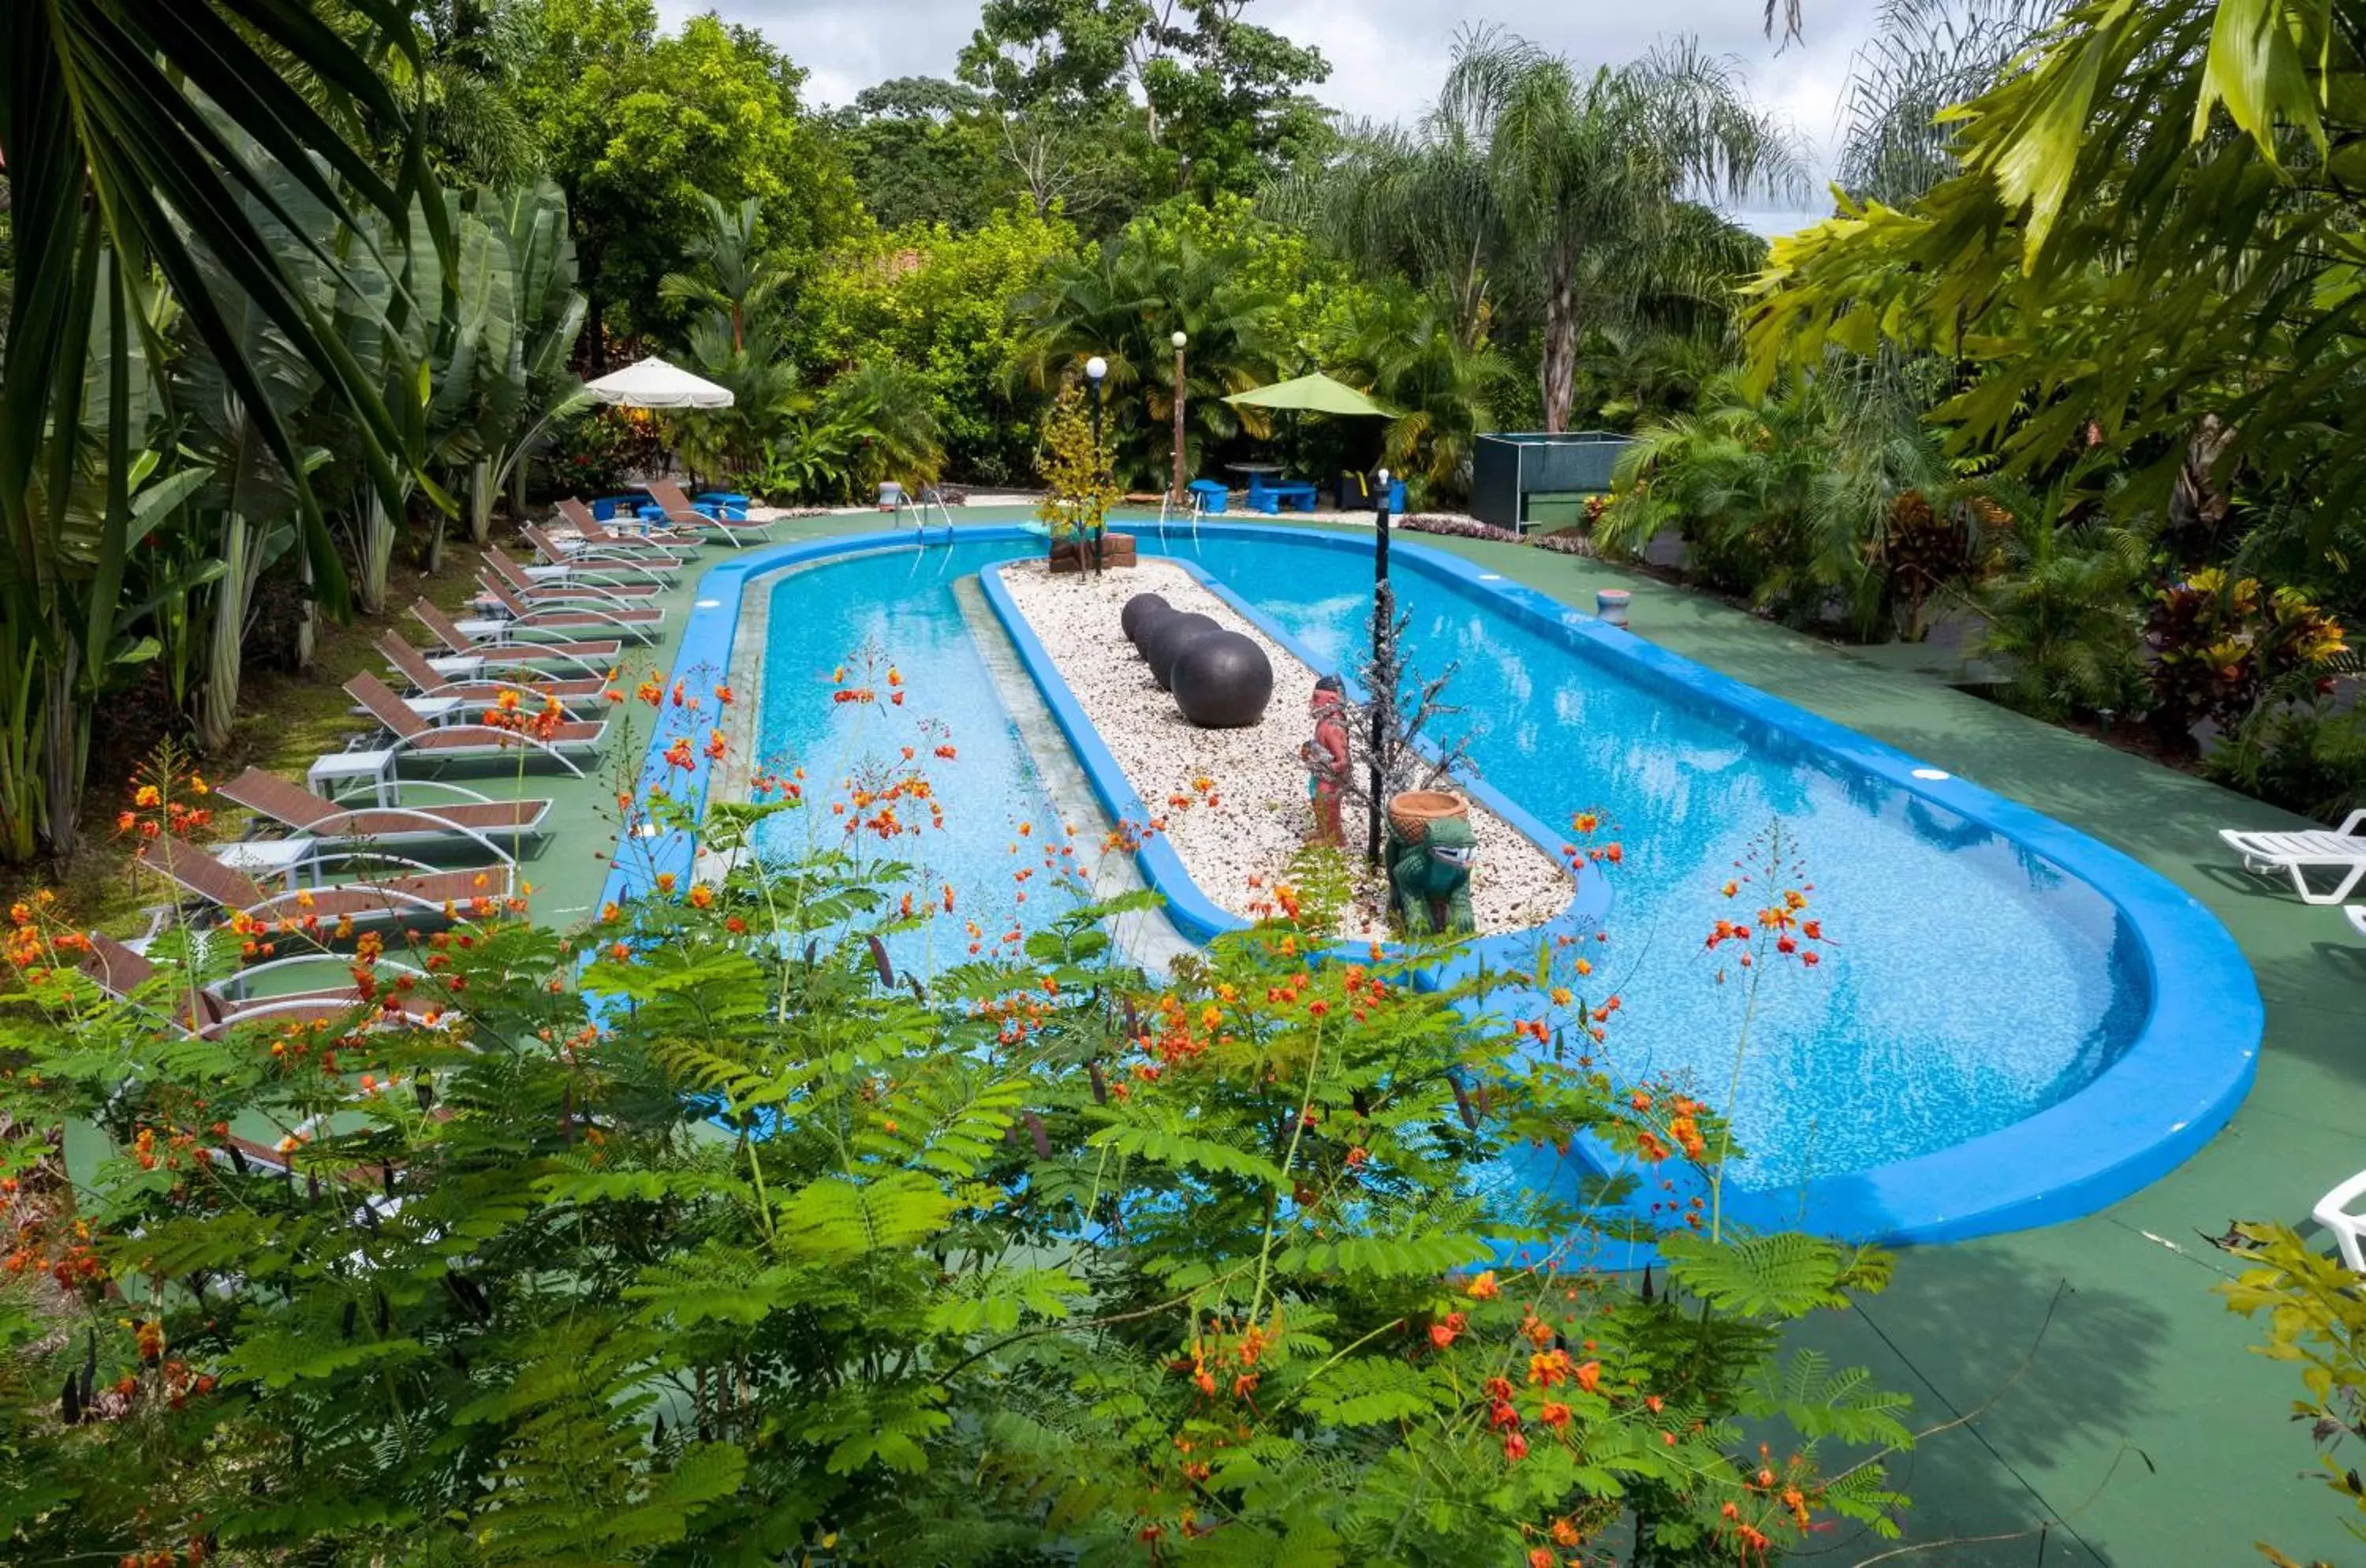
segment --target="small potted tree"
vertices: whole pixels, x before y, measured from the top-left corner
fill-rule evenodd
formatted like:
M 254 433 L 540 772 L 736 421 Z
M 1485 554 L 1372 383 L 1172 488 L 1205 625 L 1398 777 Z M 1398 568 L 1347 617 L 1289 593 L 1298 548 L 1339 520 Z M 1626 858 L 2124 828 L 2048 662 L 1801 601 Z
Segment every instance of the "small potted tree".
M 1120 499 L 1105 445 L 1097 447 L 1082 391 L 1072 382 L 1063 387 L 1044 421 L 1042 470 L 1047 490 L 1035 513 L 1049 531 L 1048 567 L 1053 572 L 1094 570 L 1103 564 L 1132 566 L 1134 560 L 1132 538 L 1123 535 L 1105 537 L 1109 511 Z

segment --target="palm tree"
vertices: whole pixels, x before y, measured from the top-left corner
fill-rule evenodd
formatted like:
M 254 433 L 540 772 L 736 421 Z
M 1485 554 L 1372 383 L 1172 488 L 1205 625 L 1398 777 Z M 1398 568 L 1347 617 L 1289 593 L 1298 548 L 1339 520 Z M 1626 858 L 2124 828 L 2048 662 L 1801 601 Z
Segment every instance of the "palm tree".
M 1539 381 L 1546 430 L 1563 430 L 1571 406 L 1580 341 L 1588 323 L 1633 320 L 1653 298 L 1709 296 L 1755 262 L 1731 225 L 1712 219 L 1690 196 L 1733 196 L 1798 184 L 1797 160 L 1786 136 L 1749 105 L 1728 68 L 1688 41 L 1663 48 L 1631 64 L 1587 73 L 1509 34 L 1478 30 L 1459 41 L 1436 115 L 1486 148 L 1485 164 L 1510 265 L 1517 265 L 1543 328 Z
M 731 350 L 742 351 L 750 327 L 766 317 L 777 296 L 789 285 L 791 274 L 767 259 L 757 238 L 761 205 L 752 197 L 732 207 L 704 192 L 698 194 L 707 220 L 706 227 L 691 234 L 685 246 L 692 270 L 670 272 L 659 281 L 659 295 L 668 300 L 703 307 L 714 312 L 727 325 Z
M 1957 126 L 1940 118 L 1943 110 L 1978 96 L 1992 87 L 2014 59 L 2067 8 L 2068 0 L 1885 0 L 1878 31 L 1853 57 L 1837 183 L 1857 198 L 1901 208 L 1957 170 L 1952 152 Z
M 64 854 L 75 838 L 90 708 L 121 660 L 145 655 L 119 621 L 133 510 L 135 432 L 130 390 L 139 363 L 163 357 L 140 296 L 159 281 L 176 299 L 186 339 L 203 345 L 293 492 L 292 516 L 320 592 L 332 607 L 344 604 L 344 572 L 297 444 L 241 323 L 259 319 L 350 413 L 373 485 L 398 499 L 397 429 L 377 386 L 338 342 L 319 293 L 290 269 L 284 237 L 302 230 L 271 193 L 271 176 L 283 174 L 335 218 L 369 209 L 398 220 L 422 194 L 441 219 L 413 127 L 418 115 L 373 64 L 389 54 L 422 71 L 420 44 L 403 6 L 357 4 L 333 29 L 306 6 L 48 0 L 7 6 L 0 26 L 0 145 L 6 149 L 17 268 L 0 368 L 0 857 L 23 861 L 42 842 Z M 390 128 L 406 153 L 397 177 L 374 163 L 363 127 Z M 75 475 L 103 475 L 104 502 L 90 519 L 71 503 Z
M 1488 159 L 1483 130 L 1450 114 L 1443 105 L 1413 128 L 1359 126 L 1348 131 L 1346 154 L 1329 166 L 1301 172 L 1266 193 L 1265 204 L 1279 219 L 1318 232 L 1331 249 L 1375 281 L 1408 280 L 1449 304 L 1456 337 L 1467 348 L 1485 338 L 1499 301 L 1499 277 L 1514 250 L 1514 238 Z

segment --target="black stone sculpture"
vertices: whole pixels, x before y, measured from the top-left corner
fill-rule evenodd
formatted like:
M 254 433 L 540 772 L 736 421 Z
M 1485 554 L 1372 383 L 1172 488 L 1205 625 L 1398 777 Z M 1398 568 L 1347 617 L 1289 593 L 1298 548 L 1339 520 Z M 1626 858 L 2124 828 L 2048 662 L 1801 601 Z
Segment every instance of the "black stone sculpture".
M 1176 660 L 1193 640 L 1220 629 L 1216 622 L 1207 615 L 1195 613 L 1175 613 L 1154 621 L 1144 632 L 1141 651 L 1160 690 L 1170 690 L 1171 672 Z
M 1179 709 L 1189 723 L 1201 728 L 1241 728 L 1257 724 L 1268 704 L 1274 685 L 1274 672 L 1266 653 L 1254 640 L 1239 633 L 1219 629 L 1190 639 L 1176 659 L 1171 668 L 1170 687 Z
M 1167 602 L 1156 592 L 1142 592 L 1130 597 L 1121 609 L 1121 623 L 1124 636 L 1139 649 L 1144 632 L 1148 626 L 1171 609 Z

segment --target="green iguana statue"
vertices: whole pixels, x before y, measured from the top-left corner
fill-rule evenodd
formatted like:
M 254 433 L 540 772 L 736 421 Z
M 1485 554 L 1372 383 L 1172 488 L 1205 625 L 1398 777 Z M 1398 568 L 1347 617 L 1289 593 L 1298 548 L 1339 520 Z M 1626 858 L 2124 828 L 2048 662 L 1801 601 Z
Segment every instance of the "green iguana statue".
M 1466 934 L 1476 931 L 1469 884 L 1476 840 L 1467 816 L 1432 820 L 1425 841 L 1408 844 L 1391 830 L 1386 851 L 1393 905 L 1408 935 Z

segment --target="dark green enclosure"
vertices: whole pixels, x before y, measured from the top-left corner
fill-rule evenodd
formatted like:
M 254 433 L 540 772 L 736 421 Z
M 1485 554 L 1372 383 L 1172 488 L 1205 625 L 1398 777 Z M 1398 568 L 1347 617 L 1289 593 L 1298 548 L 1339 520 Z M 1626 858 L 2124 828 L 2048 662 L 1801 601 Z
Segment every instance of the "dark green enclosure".
M 1482 522 L 1516 530 L 1541 519 L 1531 513 L 1530 498 L 1544 496 L 1578 496 L 1608 491 L 1613 468 L 1631 438 L 1609 431 L 1560 433 L 1505 433 L 1480 436 L 1474 458 L 1473 513 Z

